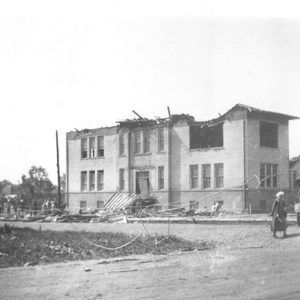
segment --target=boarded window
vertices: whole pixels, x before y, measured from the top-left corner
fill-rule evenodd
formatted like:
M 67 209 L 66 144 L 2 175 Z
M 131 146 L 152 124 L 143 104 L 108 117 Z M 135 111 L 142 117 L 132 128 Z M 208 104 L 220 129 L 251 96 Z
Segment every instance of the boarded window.
M 93 191 L 94 189 L 95 191 L 95 171 L 90 171 L 89 174 L 89 190 Z
M 124 134 L 120 134 L 119 137 L 119 155 L 123 155 L 125 152 L 124 136 Z
M 198 188 L 198 165 L 190 165 L 190 186 L 193 190 L 193 188 Z
M 140 135 L 140 131 L 134 131 L 133 134 L 133 138 L 134 148 L 133 146 L 134 150 L 134 153 L 137 154 L 141 152 L 141 144 Z
M 143 145 L 143 152 L 145 153 L 149 153 L 150 151 L 150 130 L 145 130 L 143 133 L 143 140 L 144 138 Z
M 80 201 L 80 209 L 86 209 L 87 205 L 87 201 Z
M 83 191 L 87 190 L 87 171 L 82 171 L 81 174 L 81 190 Z
M 203 126 L 198 125 L 194 125 L 190 126 L 190 149 L 199 149 L 208 148 L 219 147 L 223 147 L 223 123 L 221 123 L 213 126 L 201 125 Z
M 260 146 L 276 148 L 278 148 L 278 124 L 270 123 L 261 121 L 260 124 Z
M 164 168 L 165 167 L 161 166 L 159 167 L 158 168 L 158 189 L 163 189 L 164 187 Z
M 97 209 L 100 209 L 104 208 L 104 201 L 97 201 Z
M 211 168 L 210 164 L 203 164 L 202 167 L 202 185 L 203 189 L 210 188 L 211 186 Z
M 218 164 L 214 164 L 215 183 L 215 188 L 223 188 L 224 184 L 224 176 L 223 163 L 216 163 Z
M 97 141 L 98 148 L 97 151 L 97 156 L 100 157 L 104 157 L 104 136 L 98 136 Z
M 119 172 L 119 190 L 124 190 L 125 188 L 125 171 L 124 169 L 120 169 Z
M 263 163 L 261 164 L 260 165 L 260 186 L 263 187 L 270 188 L 274 188 L 278 187 L 278 165 L 276 164 Z
M 102 170 L 98 170 L 97 175 L 97 190 L 103 190 L 104 188 L 104 171 Z
M 95 137 L 90 137 L 89 140 L 89 148 L 90 158 L 95 158 Z
M 161 126 L 158 130 L 158 151 L 164 151 L 164 128 L 162 127 Z
M 87 142 L 87 138 L 82 138 L 81 141 L 81 158 L 87 158 L 88 156 Z

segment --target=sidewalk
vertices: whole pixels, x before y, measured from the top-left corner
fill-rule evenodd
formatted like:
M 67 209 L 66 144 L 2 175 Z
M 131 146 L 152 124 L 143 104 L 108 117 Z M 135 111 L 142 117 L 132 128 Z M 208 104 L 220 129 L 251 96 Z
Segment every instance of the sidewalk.
M 223 215 L 215 217 L 204 216 L 182 217 L 173 216 L 167 217 L 160 217 L 138 218 L 134 218 L 128 217 L 127 220 L 128 223 L 138 223 L 142 222 L 147 223 L 167 223 L 190 224 L 248 224 L 268 224 L 273 220 L 270 216 L 266 214 L 246 214 L 244 215 Z M 296 214 L 288 214 L 287 219 L 288 224 L 293 225 L 297 223 Z

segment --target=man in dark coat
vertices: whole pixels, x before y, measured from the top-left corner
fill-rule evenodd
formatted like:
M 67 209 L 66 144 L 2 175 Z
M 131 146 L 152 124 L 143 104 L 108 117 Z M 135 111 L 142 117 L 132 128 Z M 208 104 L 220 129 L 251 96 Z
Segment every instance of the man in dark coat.
M 286 218 L 287 217 L 286 206 L 284 200 L 283 201 L 284 192 L 281 191 L 276 194 L 276 197 L 273 203 L 271 215 L 272 217 L 272 225 L 273 237 L 277 237 L 276 235 L 276 231 L 283 231 L 283 237 L 287 237 L 286 232 L 287 225 Z

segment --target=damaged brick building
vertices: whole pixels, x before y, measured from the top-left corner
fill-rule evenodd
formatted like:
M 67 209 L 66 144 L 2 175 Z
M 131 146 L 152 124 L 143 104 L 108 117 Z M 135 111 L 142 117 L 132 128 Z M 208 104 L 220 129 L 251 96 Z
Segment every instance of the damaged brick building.
M 116 192 L 142 194 L 155 198 L 159 203 L 171 207 L 182 206 L 186 208 L 203 209 L 212 205 L 216 201 L 221 201 L 226 211 L 240 211 L 251 208 L 252 211 L 262 211 L 270 207 L 277 190 L 289 190 L 289 121 L 298 117 L 261 110 L 241 104 L 237 104 L 224 114 L 215 119 L 203 122 L 196 121 L 191 115 L 171 115 L 167 118 L 146 119 L 141 117 L 134 119 L 117 122 L 118 126 L 67 132 L 67 198 L 69 210 L 76 212 L 81 208 L 102 208 L 105 204 Z

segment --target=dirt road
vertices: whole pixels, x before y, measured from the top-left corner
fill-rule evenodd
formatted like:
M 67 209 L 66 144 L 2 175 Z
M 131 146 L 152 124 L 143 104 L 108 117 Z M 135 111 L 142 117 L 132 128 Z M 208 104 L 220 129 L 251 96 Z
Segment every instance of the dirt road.
M 0 279 L 1 299 L 272 299 L 300 299 L 300 228 L 295 226 L 289 228 L 289 237 L 285 239 L 272 239 L 268 226 L 244 225 L 233 226 L 207 225 L 173 225 L 170 232 L 189 239 L 209 239 L 218 241 L 218 248 L 213 251 L 174 253 L 170 255 L 150 255 L 126 257 L 120 260 L 73 262 L 49 265 L 40 265 L 33 267 L 0 269 Z M 156 232 L 160 233 L 166 231 L 166 225 L 152 226 L 148 228 L 151 233 Z M 133 232 L 135 223 L 127 227 L 122 224 L 124 230 Z

